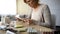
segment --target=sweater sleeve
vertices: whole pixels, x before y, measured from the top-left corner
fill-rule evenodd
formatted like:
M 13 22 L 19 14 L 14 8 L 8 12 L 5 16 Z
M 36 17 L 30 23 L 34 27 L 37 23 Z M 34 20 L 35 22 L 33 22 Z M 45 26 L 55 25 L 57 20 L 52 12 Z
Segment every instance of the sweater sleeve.
M 49 7 L 46 5 L 45 5 L 43 10 L 43 14 L 42 12 L 44 19 L 45 22 L 40 24 L 40 25 L 48 27 L 52 26 L 51 25 L 51 15 Z

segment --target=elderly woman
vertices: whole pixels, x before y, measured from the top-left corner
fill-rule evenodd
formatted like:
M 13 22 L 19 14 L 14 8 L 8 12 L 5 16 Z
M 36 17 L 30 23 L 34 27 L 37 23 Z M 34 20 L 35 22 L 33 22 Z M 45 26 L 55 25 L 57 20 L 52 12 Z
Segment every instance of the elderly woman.
M 24 0 L 24 3 L 28 4 L 32 9 L 32 12 L 30 16 L 30 19 L 27 20 L 31 23 L 34 23 L 40 25 L 41 26 L 50 27 L 51 25 L 51 16 L 50 11 L 48 5 L 44 4 L 39 4 L 39 0 Z

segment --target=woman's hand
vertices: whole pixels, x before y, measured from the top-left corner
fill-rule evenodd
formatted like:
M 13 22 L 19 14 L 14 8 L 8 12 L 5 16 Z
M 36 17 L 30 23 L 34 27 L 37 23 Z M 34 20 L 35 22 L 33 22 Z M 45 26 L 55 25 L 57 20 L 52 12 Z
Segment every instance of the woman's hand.
M 25 23 L 32 24 L 34 22 L 30 19 L 25 19 L 25 21 L 24 19 Z
M 16 20 L 23 21 L 24 23 L 31 24 L 33 23 L 33 20 L 32 19 L 28 19 L 24 18 L 20 19 L 19 18 Z

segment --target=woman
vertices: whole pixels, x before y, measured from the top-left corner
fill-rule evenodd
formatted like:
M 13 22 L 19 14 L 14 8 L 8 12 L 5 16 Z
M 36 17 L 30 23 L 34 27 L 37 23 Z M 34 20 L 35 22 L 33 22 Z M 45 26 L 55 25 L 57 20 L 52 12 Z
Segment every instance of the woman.
M 39 0 L 24 0 L 25 3 L 29 5 L 32 9 L 32 12 L 30 17 L 32 18 L 27 21 L 30 21 L 31 23 L 34 22 L 36 24 L 43 26 L 50 27 L 51 25 L 51 16 L 50 11 L 48 5 L 44 4 L 39 4 Z

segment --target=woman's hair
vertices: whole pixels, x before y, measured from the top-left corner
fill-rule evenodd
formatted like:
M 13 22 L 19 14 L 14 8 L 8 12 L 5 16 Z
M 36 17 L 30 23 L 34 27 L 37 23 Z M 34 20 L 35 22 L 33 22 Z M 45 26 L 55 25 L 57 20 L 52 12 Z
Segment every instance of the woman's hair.
M 38 0 L 30 0 L 36 3 L 38 3 L 40 1 Z M 28 3 L 26 2 L 28 1 L 24 0 L 24 3 Z

